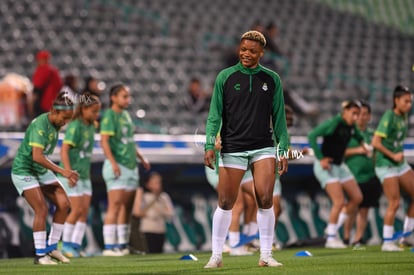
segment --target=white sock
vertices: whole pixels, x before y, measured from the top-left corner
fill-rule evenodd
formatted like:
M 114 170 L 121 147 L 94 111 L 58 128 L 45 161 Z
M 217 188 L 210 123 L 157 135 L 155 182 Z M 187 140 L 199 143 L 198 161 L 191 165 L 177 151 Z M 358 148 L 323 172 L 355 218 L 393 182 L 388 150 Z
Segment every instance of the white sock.
M 261 257 L 265 257 L 271 255 L 272 247 L 272 243 L 274 234 L 275 218 L 274 214 L 273 207 L 267 209 L 263 209 L 259 208 L 257 214 L 257 224 L 259 229 L 260 243 L 260 251 Z
M 85 235 L 86 229 L 87 226 L 85 222 L 77 222 L 74 229 L 71 241 L 72 243 L 78 245 L 76 246 L 81 247 L 84 235 Z
M 228 236 L 229 236 L 228 240 L 229 238 L 229 244 L 231 248 L 232 246 L 232 248 L 236 246 L 240 241 L 240 232 L 238 231 L 229 231 Z
M 339 215 L 338 220 L 336 225 L 337 229 L 336 227 L 337 230 L 337 232 L 347 219 L 348 218 L 348 214 L 341 212 Z
M 106 249 L 111 249 L 115 247 L 117 243 L 117 237 L 116 233 L 117 229 L 117 225 L 115 224 L 109 224 L 107 225 L 103 225 L 103 237 L 105 248 Z
M 250 228 L 249 224 L 243 224 L 242 232 L 243 234 L 248 236 L 249 234 L 249 228 Z
M 219 207 L 217 207 L 213 216 L 212 227 L 212 256 L 222 257 L 223 247 L 229 227 L 231 222 L 232 214 L 232 210 L 224 210 Z
M 129 225 L 127 224 L 118 224 L 117 226 L 117 230 L 118 244 L 123 248 L 128 245 L 129 241 Z
M 35 254 L 38 256 L 44 256 L 46 253 L 46 238 L 47 234 L 46 231 L 36 231 L 38 232 L 33 232 L 34 245 L 35 249 Z
M 403 230 L 404 233 L 411 232 L 413 231 L 414 227 L 414 218 L 406 216 L 404 221 Z
M 393 242 L 393 239 L 394 227 L 390 225 L 385 225 L 384 223 L 383 228 L 383 241 L 384 243 L 388 243 Z
M 61 238 L 64 227 L 64 224 L 52 223 L 51 229 L 48 240 L 48 244 L 49 246 L 52 245 L 57 244 L 60 239 Z
M 327 240 L 331 240 L 336 238 L 337 232 L 337 224 L 329 223 L 327 226 L 326 232 L 327 236 Z
M 62 241 L 65 243 L 71 243 L 72 241 L 73 232 L 76 225 L 65 222 L 64 224 L 64 228 L 62 236 Z
M 255 222 L 250 222 L 249 225 L 249 231 L 248 236 L 251 236 L 257 234 L 259 229 L 258 228 L 258 224 Z

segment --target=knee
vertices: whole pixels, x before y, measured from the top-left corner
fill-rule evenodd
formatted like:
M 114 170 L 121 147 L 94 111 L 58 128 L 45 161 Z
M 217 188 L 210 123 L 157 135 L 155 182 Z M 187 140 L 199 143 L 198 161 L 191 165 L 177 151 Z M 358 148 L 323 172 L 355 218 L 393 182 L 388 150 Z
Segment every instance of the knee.
M 390 199 L 392 200 L 388 200 L 388 209 L 392 211 L 392 212 L 396 212 L 398 210 L 400 203 L 400 199 Z
M 363 199 L 363 197 L 362 193 L 357 193 L 359 194 L 354 195 L 352 199 L 353 204 L 355 204 L 357 206 L 362 203 Z
M 357 197 L 356 199 L 356 203 L 357 205 L 361 204 L 363 200 L 363 196 L 361 192 Z
M 73 213 L 74 216 L 79 217 L 83 216 L 84 211 L 87 211 L 79 207 L 73 208 L 75 207 L 71 207 L 70 211 L 72 216 Z
M 238 203 L 234 204 L 234 205 L 232 209 L 234 215 L 240 215 L 242 214 L 244 209 L 243 204 L 244 203 Z
M 274 209 L 275 217 L 279 217 L 281 215 L 282 211 L 281 207 L 279 206 L 281 205 L 275 205 L 274 203 L 274 207 L 273 205 Z
M 344 198 L 334 198 L 336 199 L 332 199 L 332 208 L 337 209 L 341 209 L 345 206 L 345 202 Z
M 45 220 L 47 219 L 48 213 L 48 209 L 47 205 L 41 205 L 40 207 L 40 205 L 34 209 L 35 214 L 36 216 Z
M 262 195 L 257 197 L 257 201 L 258 207 L 263 209 L 267 209 L 271 208 L 273 204 L 273 200 L 272 196 L 264 195 Z
M 275 197 L 273 197 L 273 205 L 274 213 L 276 218 L 280 216 L 282 212 L 281 206 L 279 200 L 280 199 L 275 199 Z
M 123 204 L 121 200 L 115 200 L 117 201 L 112 201 L 108 204 L 108 208 L 107 212 L 119 213 L 120 210 Z
M 232 200 L 228 198 L 224 197 L 225 198 L 219 198 L 218 203 L 219 207 L 224 210 L 231 210 L 233 208 L 234 204 L 234 200 Z
M 61 199 L 57 201 L 56 206 L 57 210 L 58 210 L 65 213 L 69 213 L 71 206 L 70 201 L 67 199 Z

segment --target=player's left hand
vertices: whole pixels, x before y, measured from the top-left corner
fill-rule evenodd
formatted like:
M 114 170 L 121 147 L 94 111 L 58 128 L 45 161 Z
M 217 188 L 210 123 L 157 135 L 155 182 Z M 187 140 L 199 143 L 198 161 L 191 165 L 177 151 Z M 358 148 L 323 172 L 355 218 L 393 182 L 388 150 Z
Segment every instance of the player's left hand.
M 142 160 L 142 164 L 147 171 L 151 169 L 151 165 L 148 159 L 144 158 Z
M 281 175 L 287 172 L 288 170 L 288 160 L 286 158 L 282 157 L 278 160 L 277 164 L 278 166 L 278 171 L 279 175 Z
M 214 150 L 208 150 L 205 152 L 204 159 L 204 165 L 208 167 L 213 170 L 215 169 L 215 163 L 216 159 L 215 158 L 215 154 Z

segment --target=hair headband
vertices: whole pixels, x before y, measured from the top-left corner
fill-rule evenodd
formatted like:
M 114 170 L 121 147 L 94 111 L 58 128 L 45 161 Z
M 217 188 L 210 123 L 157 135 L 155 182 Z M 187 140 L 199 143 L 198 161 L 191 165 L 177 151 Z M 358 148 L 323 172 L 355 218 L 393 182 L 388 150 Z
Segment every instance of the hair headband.
M 73 110 L 74 108 L 74 106 L 64 105 L 53 105 L 53 109 L 58 110 Z

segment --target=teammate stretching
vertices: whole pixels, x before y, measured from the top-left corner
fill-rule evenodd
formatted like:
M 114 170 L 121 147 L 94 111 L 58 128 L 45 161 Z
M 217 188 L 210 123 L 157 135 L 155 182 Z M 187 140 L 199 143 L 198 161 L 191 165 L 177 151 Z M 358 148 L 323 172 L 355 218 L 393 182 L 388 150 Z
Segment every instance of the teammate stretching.
M 376 151 L 376 157 L 375 168 L 376 174 L 382 183 L 383 190 L 388 202 L 388 206 L 384 218 L 382 251 L 402 251 L 403 249 L 397 246 L 394 242 L 394 224 L 395 216 L 400 204 L 400 187 L 405 190 L 411 201 L 408 208 L 404 223 L 403 232 L 407 239 L 412 239 L 411 235 L 414 227 L 414 173 L 404 157 L 403 150 L 403 145 L 408 129 L 408 115 L 412 106 L 412 95 L 407 87 L 397 86 L 394 91 L 393 96 L 393 108 L 385 112 L 380 121 L 373 137 L 372 144 Z M 403 243 L 406 241 L 404 237 L 401 241 Z
M 24 138 L 18 150 L 12 166 L 12 180 L 19 194 L 23 196 L 34 211 L 33 231 L 34 245 L 36 256 L 34 262 L 35 264 L 48 265 L 57 264 L 49 258 L 51 257 L 68 264 L 70 260 L 63 256 L 57 248 L 57 244 L 60 239 L 63 229 L 65 220 L 68 214 L 70 205 L 68 198 L 58 179 L 53 172 L 62 174 L 72 184 L 76 183 L 79 177 L 78 172 L 60 167 L 46 157 L 54 152 L 53 151 L 58 141 L 58 133 L 59 129 L 71 120 L 73 115 L 73 102 L 61 92 L 53 103 L 51 111 L 40 115 L 33 120 L 26 131 Z M 48 212 L 48 205 L 46 199 L 50 200 L 56 207 L 53 217 L 53 222 L 48 239 L 46 239 L 46 223 Z
M 92 193 L 92 186 L 90 178 L 90 171 L 91 165 L 90 161 L 94 143 L 94 136 L 96 129 L 94 123 L 98 119 L 101 104 L 99 98 L 90 94 L 84 94 L 79 100 L 73 121 L 67 127 L 61 150 L 61 162 L 60 166 L 70 170 L 76 170 L 79 174 L 79 181 L 75 184 L 71 183 L 60 175 L 59 178 L 71 202 L 71 210 L 65 222 L 62 238 L 63 244 L 62 253 L 68 257 L 79 257 L 83 238 L 86 232 L 88 212 L 90 205 Z
M 360 111 L 360 103 L 356 101 L 345 101 L 342 105 L 342 113 L 322 123 L 312 130 L 308 135 L 310 145 L 314 152 L 316 158 L 313 168 L 314 174 L 320 183 L 321 186 L 327 193 L 332 202 L 328 225 L 326 231 L 327 239 L 324 247 L 337 249 L 346 248 L 346 246 L 337 236 L 338 227 L 346 220 L 349 215 L 355 211 L 362 200 L 362 194 L 352 174 L 348 168 L 343 162 L 345 150 L 353 133 L 358 143 L 363 144 L 363 137 L 357 128 L 355 123 Z M 317 137 L 323 137 L 321 149 L 317 144 Z M 348 195 L 348 201 L 346 204 L 344 192 Z M 345 207 L 345 212 L 340 214 L 343 207 Z

